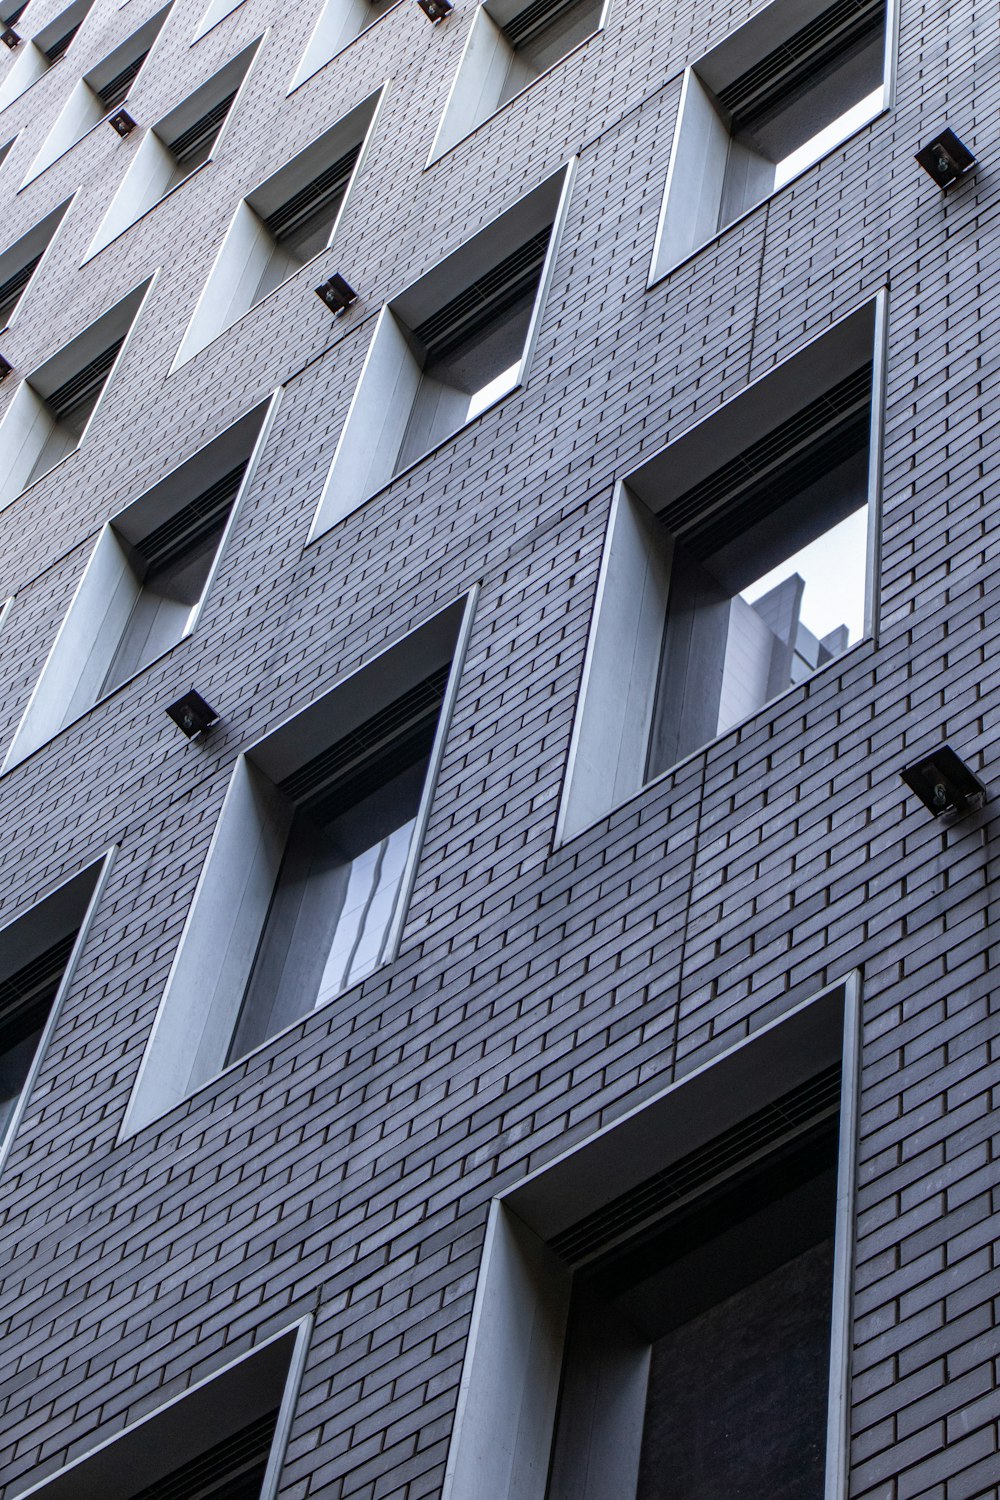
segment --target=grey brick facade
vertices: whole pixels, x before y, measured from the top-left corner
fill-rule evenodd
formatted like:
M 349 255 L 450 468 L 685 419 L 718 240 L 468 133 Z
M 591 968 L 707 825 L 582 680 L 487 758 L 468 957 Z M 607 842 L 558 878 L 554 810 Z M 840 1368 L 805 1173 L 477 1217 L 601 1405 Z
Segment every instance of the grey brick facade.
M 0 1178 L 0 1493 L 8 1500 L 306 1312 L 315 1319 L 278 1493 L 283 1500 L 416 1500 L 440 1496 L 491 1198 L 830 982 L 860 972 L 863 1028 L 852 1345 L 850 1495 L 855 1500 L 979 1500 L 1000 1495 L 997 1219 L 1000 1005 L 994 1001 L 995 803 L 946 829 L 925 814 L 899 780 L 902 767 L 946 739 L 1000 791 L 998 548 L 991 536 L 1000 454 L 994 383 L 1000 366 L 1000 219 L 991 207 L 1000 87 L 1000 20 L 984 0 L 901 0 L 894 106 L 650 288 L 647 284 L 684 70 L 761 5 L 613 0 L 606 28 L 425 170 L 475 5 L 464 0 L 436 27 L 404 0 L 292 94 L 286 94 L 318 7 L 247 0 L 191 47 L 202 0 L 176 0 L 128 105 L 141 126 L 153 123 L 256 37 L 263 41 L 216 158 L 89 261 L 86 250 L 142 136 L 96 128 L 21 192 L 16 189 L 76 81 L 157 11 L 160 0 L 96 0 L 66 56 L 0 116 L 3 249 L 70 196 L 73 202 L 0 350 L 13 367 L 0 397 L 135 285 L 157 276 L 84 446 L 1 512 L 0 757 L 10 744 L 103 523 L 279 386 L 277 413 L 195 632 L 0 778 L 0 926 L 117 846 L 79 962 Z M 560 847 L 554 837 L 614 483 L 884 287 L 889 306 L 877 634 Z M 237 755 L 474 585 L 480 592 L 398 957 L 130 1138 L 117 1138 Z M 579 163 L 527 383 L 312 542 L 309 530 L 382 304 L 575 156 Z M 238 199 L 388 79 L 384 103 L 333 247 L 172 374 L 169 369 Z M 978 172 L 945 198 L 917 168 L 913 152 L 947 122 L 983 160 Z M 202 744 L 184 741 L 163 708 L 194 684 L 223 720 Z M 334 322 L 311 289 L 337 270 L 361 293 Z M 60 12 L 60 0 L 33 0 L 17 27 L 28 37 Z

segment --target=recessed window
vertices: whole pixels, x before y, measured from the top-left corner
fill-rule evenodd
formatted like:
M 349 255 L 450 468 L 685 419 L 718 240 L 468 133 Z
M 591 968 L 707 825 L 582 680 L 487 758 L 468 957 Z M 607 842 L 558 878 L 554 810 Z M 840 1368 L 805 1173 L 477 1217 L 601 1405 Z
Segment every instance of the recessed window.
M 39 175 L 124 102 L 149 53 L 170 8 L 166 6 L 76 84 L 26 175 L 22 187 Z
M 895 42 L 894 11 L 882 0 L 864 0 L 793 7 L 785 0 L 776 0 L 686 72 L 672 148 L 668 181 L 650 280 L 663 275 L 724 228 L 791 180 L 888 107 Z
M 289 93 L 313 75 L 354 39 L 397 4 L 399 0 L 326 0 L 289 88 Z
M 65 54 L 90 8 L 93 0 L 76 0 L 33 37 L 23 48 L 19 49 L 10 71 L 0 87 L 0 109 L 5 108 L 36 82 Z
M 393 958 L 398 947 L 471 616 L 471 602 L 463 600 L 437 615 L 238 758 L 122 1131 L 131 1135 L 265 1040 L 338 996 Z
M 96 864 L 69 880 L 15 921 L 0 930 L 0 1162 L 6 1155 L 43 1053 L 72 974 L 72 970 L 94 902 L 104 864 Z
M 662 1496 L 781 1496 L 783 1500 L 834 1500 L 843 1493 L 845 1461 L 842 1408 L 847 1393 L 846 1314 L 852 1257 L 857 1028 L 857 983 L 852 979 L 790 1013 L 540 1171 L 495 1202 L 481 1271 L 445 1488 L 446 1500 L 662 1500 Z
M 491 116 L 495 111 L 604 26 L 610 0 L 535 0 L 525 7 L 516 0 L 489 0 L 478 6 L 430 156 L 432 162 Z
M 239 204 L 171 369 L 177 369 L 331 243 L 366 143 L 370 137 L 382 91 L 371 96 L 249 194 Z
M 151 283 L 146 280 L 21 382 L 0 425 L 0 507 L 14 498 L 81 445 Z
M 93 1451 L 84 1453 L 64 1468 L 21 1491 L 24 1500 L 78 1500 L 99 1494 L 103 1500 L 272 1500 L 277 1491 L 311 1331 L 311 1320 L 307 1318 L 262 1342 L 241 1357 L 218 1367 L 175 1399 L 161 1404 L 140 1420 L 102 1440 L 98 1433 Z
M 558 245 L 559 230 L 566 211 L 572 173 L 569 168 L 550 178 L 382 309 L 348 418 L 343 428 L 313 530 L 314 535 L 341 519 L 400 472 L 464 427 L 524 381 Z
M 67 199 L 0 255 L 0 327 L 8 327 L 58 228 L 71 200 Z
M 240 6 L 244 0 L 211 0 L 203 13 L 192 38 L 192 45 Z
M 836 658 L 870 632 L 874 573 L 871 547 L 879 461 L 880 377 L 882 304 L 882 299 L 842 322 L 626 478 L 613 505 L 561 813 L 560 835 L 565 838 L 587 826 L 685 756 L 732 728 Z
M 193 631 L 238 505 L 250 481 L 276 402 L 261 403 L 132 503 L 103 528 L 3 764 L 10 768 Z
M 242 51 L 185 100 L 156 123 L 144 137 L 87 253 L 94 256 L 214 155 L 235 102 L 246 79 L 260 43 L 259 38 Z
M 27 8 L 28 0 L 6 0 L 5 4 L 0 5 L 0 22 L 5 27 L 14 27 Z

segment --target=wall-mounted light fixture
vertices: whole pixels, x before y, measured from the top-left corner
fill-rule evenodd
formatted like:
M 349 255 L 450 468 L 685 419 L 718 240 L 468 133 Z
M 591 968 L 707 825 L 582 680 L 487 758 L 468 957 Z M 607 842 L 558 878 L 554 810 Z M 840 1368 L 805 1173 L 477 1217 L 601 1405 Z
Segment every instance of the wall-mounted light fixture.
M 947 190 L 976 166 L 976 158 L 950 128 L 945 128 L 926 146 L 916 154 L 916 159 L 943 191 Z
M 943 745 L 930 755 L 904 770 L 901 774 L 904 781 L 933 815 L 950 820 L 962 814 L 982 808 L 989 799 L 984 785 L 949 746 Z
M 354 290 L 341 275 L 335 273 L 323 284 L 315 288 L 316 293 L 330 311 L 338 316 L 357 300 L 357 294 Z
M 429 20 L 435 23 L 445 18 L 453 9 L 452 0 L 416 0 L 420 7 Z
M 193 689 L 166 709 L 167 714 L 189 738 L 195 738 L 205 733 L 217 723 L 219 717 L 215 710 Z
M 136 122 L 123 107 L 110 116 L 108 122 L 120 137 L 127 137 L 136 126 Z
M 12 27 L 8 27 L 0 33 L 0 39 L 6 46 L 12 50 L 17 48 L 20 43 L 21 39 L 18 33 Z

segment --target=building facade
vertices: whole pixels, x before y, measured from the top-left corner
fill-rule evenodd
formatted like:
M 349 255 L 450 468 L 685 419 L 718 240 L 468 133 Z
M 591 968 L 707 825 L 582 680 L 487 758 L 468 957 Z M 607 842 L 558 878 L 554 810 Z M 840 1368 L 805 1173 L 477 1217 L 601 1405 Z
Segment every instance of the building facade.
M 0 1490 L 5 1500 L 438 1500 L 975 1500 L 1000 1493 L 994 1097 L 1000 1084 L 1000 1008 L 992 998 L 993 816 L 997 750 L 994 345 L 1000 314 L 990 152 L 1000 88 L 998 17 L 972 0 L 738 0 L 732 4 L 210 0 L 6 0 L 0 77 L 0 561 L 0 801 L 5 853 L 0 881 Z

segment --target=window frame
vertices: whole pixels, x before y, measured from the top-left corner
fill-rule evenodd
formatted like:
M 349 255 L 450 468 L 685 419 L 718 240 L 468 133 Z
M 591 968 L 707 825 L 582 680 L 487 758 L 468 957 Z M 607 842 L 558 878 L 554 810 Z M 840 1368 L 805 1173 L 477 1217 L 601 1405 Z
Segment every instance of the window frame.
M 843 1500 L 847 1475 L 860 1069 L 860 975 L 854 970 L 727 1047 L 491 1199 L 441 1500 L 546 1500 L 549 1459 L 555 1437 L 572 1274 L 548 1246 L 554 1235 L 682 1154 L 676 1147 L 663 1149 L 673 1130 L 695 1142 L 712 1138 L 720 1113 L 738 1123 L 751 1109 L 737 1104 L 741 1095 L 766 1101 L 781 1095 L 783 1084 L 774 1078 L 776 1066 L 805 1077 L 815 1070 L 817 1055 L 840 1055 L 842 1068 L 826 1440 L 824 1500 Z M 578 1500 L 607 1500 L 600 1479 Z
M 731 45 L 744 33 L 765 25 L 787 0 L 771 0 L 769 4 L 703 57 L 684 69 L 666 176 L 646 285 L 648 291 L 687 264 L 795 184 L 808 172 L 839 151 L 894 108 L 898 52 L 899 0 L 885 0 L 882 103 L 869 118 L 858 124 L 761 199 L 678 254 L 671 252 L 669 237 L 672 226 L 690 207 L 684 202 L 679 202 L 675 178 L 689 167 L 683 159 L 688 153 L 692 117 L 697 107 L 707 108 L 708 87 L 701 82 L 698 69 L 721 47 Z M 789 31 L 779 28 L 773 46 Z M 716 210 L 721 211 L 721 191 Z M 823 14 L 823 6 L 815 14 Z M 672 191 L 675 201 L 671 208 Z
M 886 388 L 888 293 L 884 287 L 795 350 L 614 484 L 554 835 L 554 848 L 562 847 L 726 738 L 791 696 L 807 694 L 811 684 L 825 674 L 841 669 L 851 653 L 877 642 L 883 452 Z M 592 724 L 601 721 L 602 661 L 606 641 L 618 628 L 626 631 L 629 642 L 642 644 L 645 655 L 659 659 L 669 600 L 670 561 L 663 561 L 662 548 L 667 536 L 650 510 L 630 488 L 630 480 L 692 437 L 699 437 L 717 423 L 728 422 L 742 400 L 757 400 L 768 382 L 778 376 L 787 379 L 801 356 L 818 358 L 817 350 L 825 339 L 849 336 L 852 323 L 870 317 L 872 324 L 872 387 L 869 438 L 864 630 L 860 639 L 799 682 L 791 684 L 749 714 L 649 778 L 634 765 L 646 766 L 658 669 L 654 668 L 648 700 L 634 709 L 629 684 L 625 704 L 613 722 L 622 728 L 624 748 L 617 750 L 612 776 L 605 761 L 599 764 L 603 789 L 600 807 L 586 788 L 587 766 L 598 763 L 603 752 L 596 746 Z M 616 603 L 628 586 L 633 590 L 636 618 L 617 626 Z

